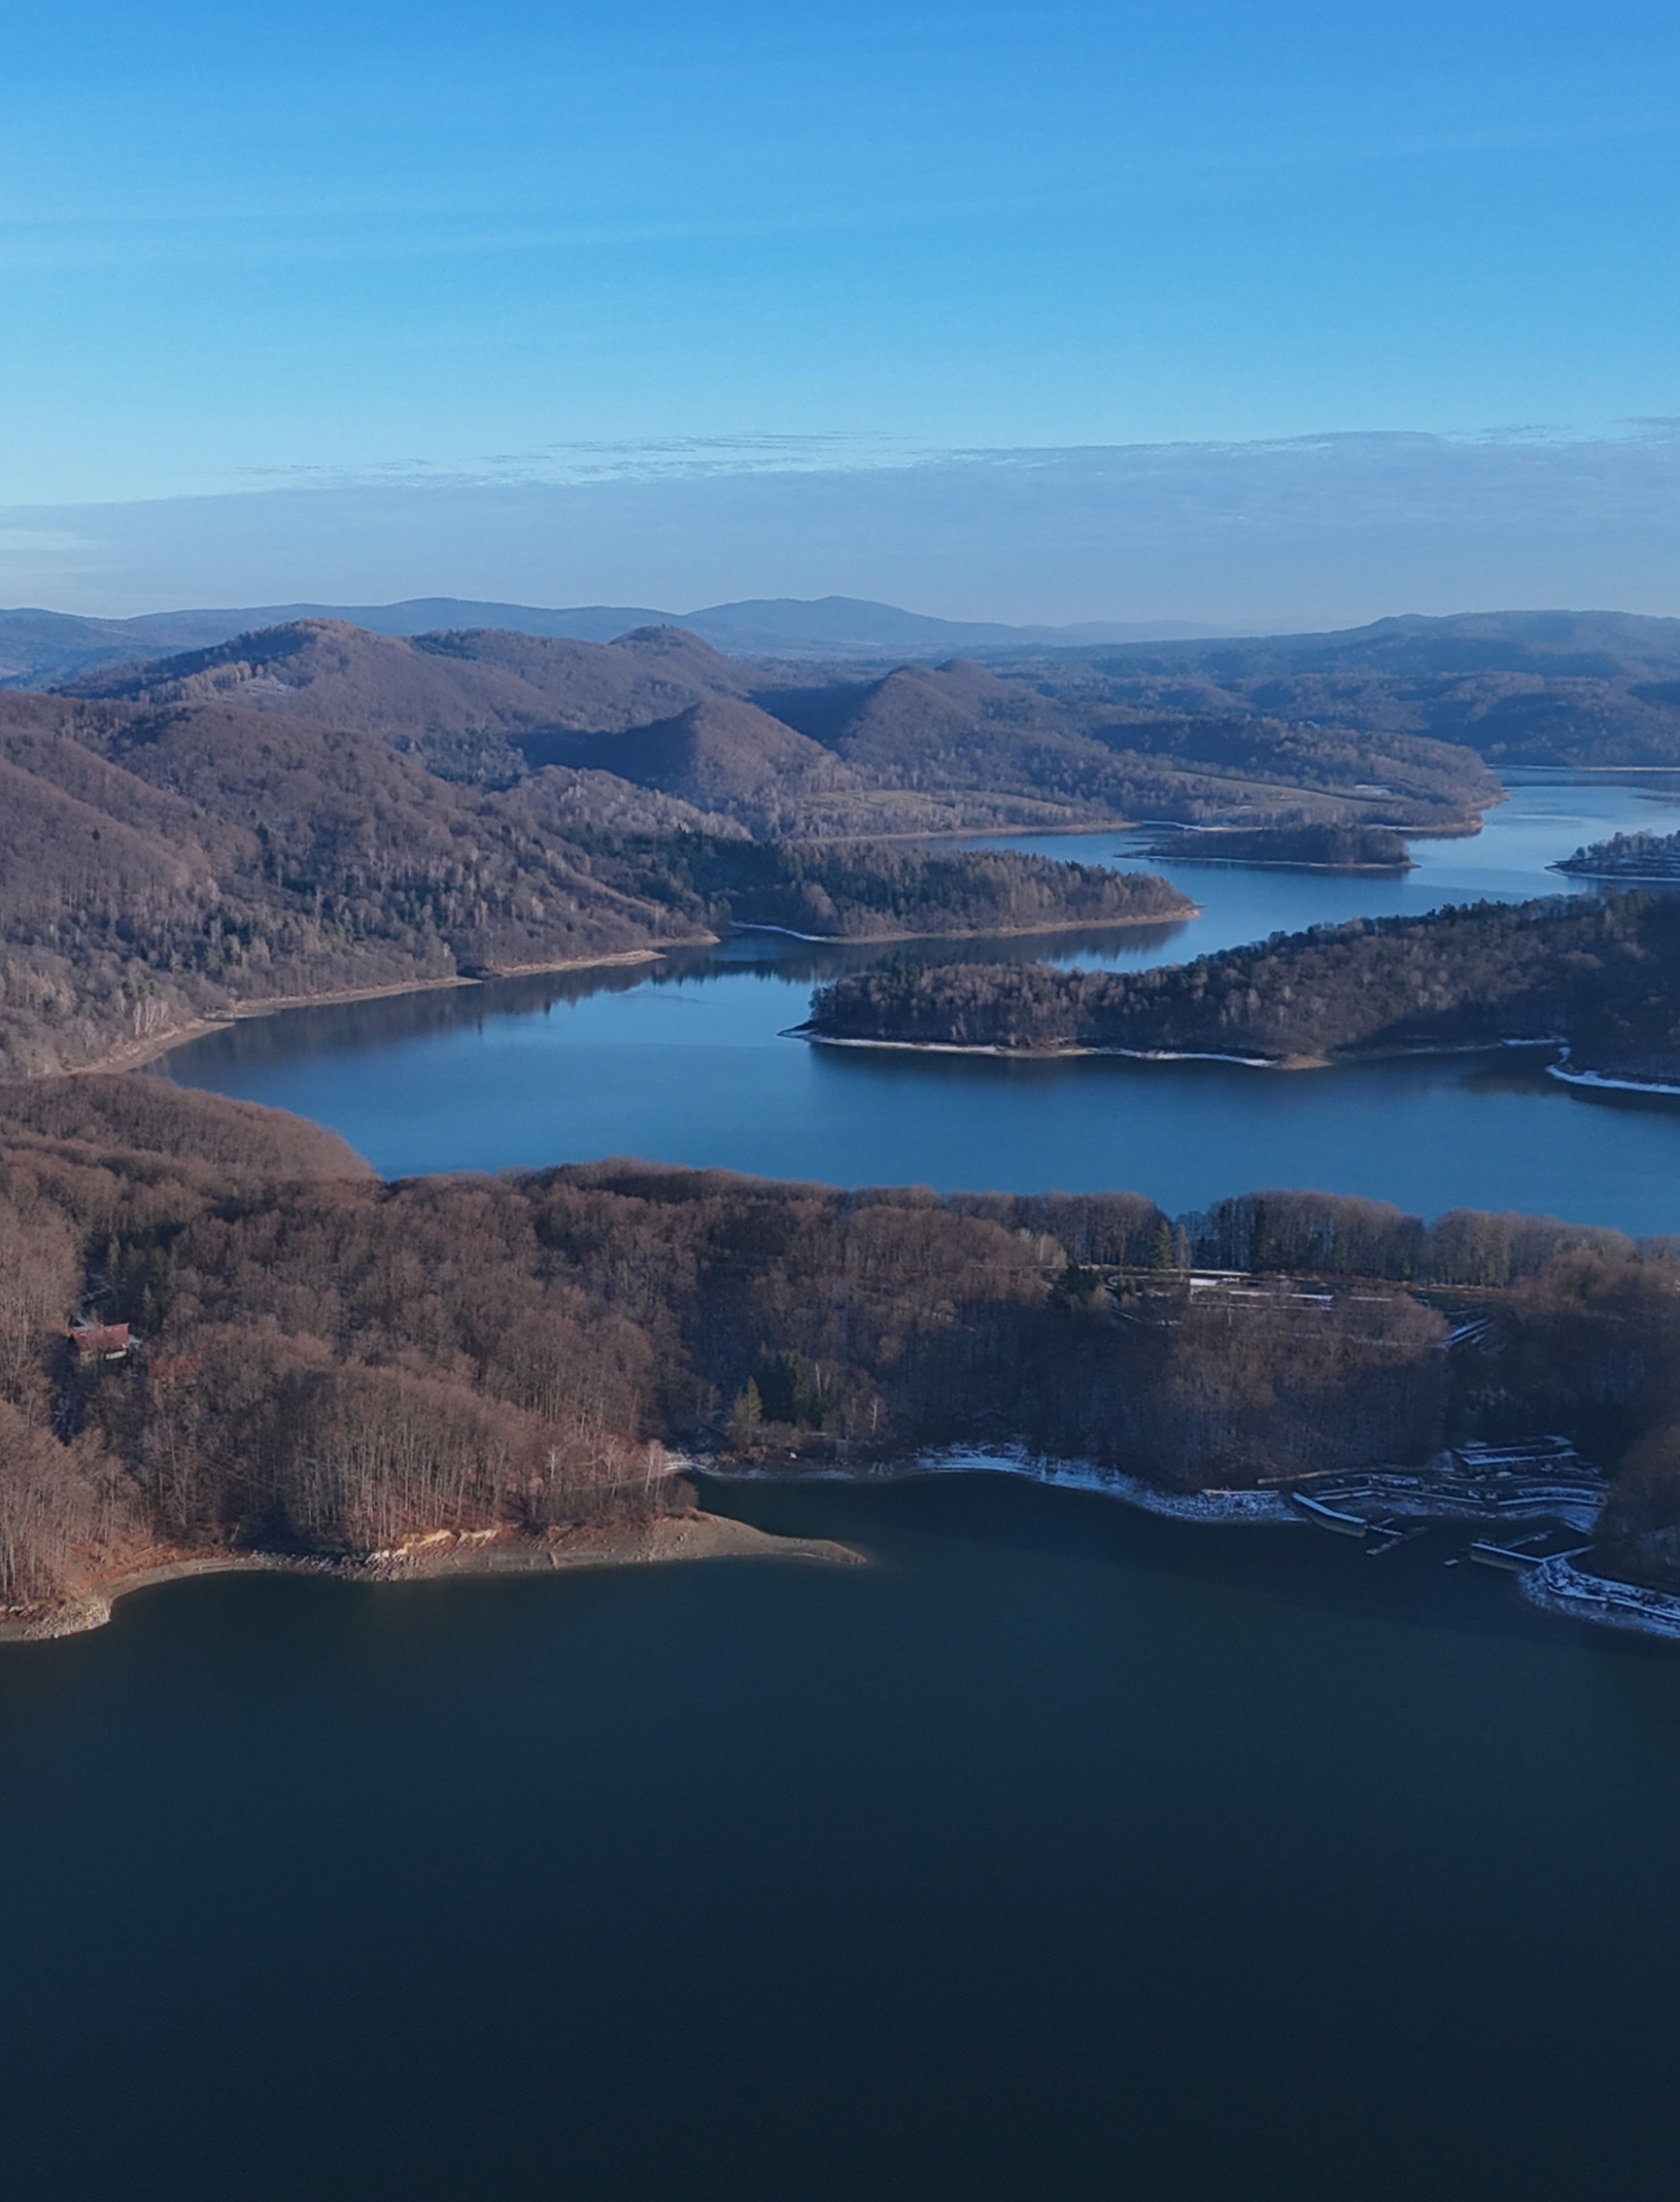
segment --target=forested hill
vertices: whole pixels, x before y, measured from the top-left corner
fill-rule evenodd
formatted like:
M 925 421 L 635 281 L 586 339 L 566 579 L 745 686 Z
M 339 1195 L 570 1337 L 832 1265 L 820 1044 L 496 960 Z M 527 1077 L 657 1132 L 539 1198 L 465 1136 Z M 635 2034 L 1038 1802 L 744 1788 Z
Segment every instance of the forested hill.
M 1469 752 L 1408 737 L 1371 743 L 1333 729 L 1082 708 L 962 663 L 791 686 L 675 629 L 635 630 L 607 644 L 497 632 L 396 637 L 314 619 L 133 668 L 103 669 L 56 695 L 13 689 L 0 696 L 0 1072 L 41 1072 L 150 1049 L 201 1017 L 274 1003 L 647 952 L 743 921 L 841 938 L 975 934 L 1183 915 L 1190 906 L 1164 887 L 1011 857 L 897 857 L 860 844 L 968 829 L 1072 825 L 1139 815 L 1347 831 L 1386 823 L 1461 829 L 1500 791 Z
M 1372 1202 L 1267 1193 L 1174 1223 L 1140 1196 L 854 1192 L 624 1163 L 382 1185 L 326 1136 L 267 1113 L 129 1078 L 0 1088 L 0 1607 L 9 1621 L 50 1614 L 129 1567 L 243 1549 L 357 1562 L 436 1534 L 563 1539 L 685 1503 L 680 1479 L 662 1473 L 661 1441 L 740 1460 L 862 1468 L 943 1443 L 1013 1441 L 1053 1456 L 1115 1462 L 1178 1490 L 1431 1457 L 1444 1442 L 1513 1430 L 1560 1429 L 1621 1475 L 1605 1524 L 1626 1563 L 1670 1574 L 1680 1491 L 1673 1370 L 1680 1356 L 1680 1298 L 1668 1251 L 1549 1221 L 1457 1215 L 1428 1226 Z M 1474 1350 L 1445 1354 L 1448 1321 L 1417 1282 L 1497 1290 Z M 1197 1295 L 1176 1271 L 1182 1253 L 1262 1273 L 1239 1302 Z M 1292 1265 L 1330 1281 L 1305 1299 L 1286 1282 Z M 103 1326 L 90 1351 L 67 1334 L 78 1317 Z
M 1064 971 L 1042 965 L 924 967 L 907 962 L 834 981 L 814 994 L 808 1032 L 819 1038 L 1045 1050 L 1075 1049 L 1221 1055 L 1269 1062 L 1311 1062 L 1361 1053 L 1555 1038 L 1571 1047 L 1576 1068 L 1663 1081 L 1680 1078 L 1680 897 L 1639 894 L 1606 900 L 1579 897 L 1443 910 L 1422 917 L 1362 920 L 1284 937 L 1180 965 L 1142 972 Z
M 215 702 L 377 735 L 446 776 L 503 786 L 543 764 L 591 769 L 727 813 L 757 834 L 930 832 L 1153 817 L 1276 823 L 1373 821 L 1418 827 L 1460 824 L 1499 796 L 1496 784 L 1470 752 L 1404 734 L 1389 740 L 1242 711 L 1217 718 L 1150 705 L 1141 710 L 1100 692 L 1061 694 L 957 660 L 861 679 L 846 668 L 818 676 L 729 658 L 677 628 L 635 629 L 608 645 L 491 631 L 401 637 L 369 635 L 342 623 L 305 620 L 172 659 L 97 671 L 65 691 L 83 698 L 170 706 Z
M 1680 765 L 1680 621 L 1609 612 L 1507 612 L 1385 619 L 1363 628 L 1333 633 L 1141 645 L 990 661 L 1001 671 L 1041 682 L 1075 706 L 1163 710 L 1227 720 L 1234 716 L 1314 722 L 1375 743 L 1409 734 L 1468 745 L 1496 769 L 1526 765 L 1581 767 Z
M 661 837 L 595 835 L 588 841 L 595 876 L 697 921 L 778 929 L 820 941 L 907 940 L 1026 934 L 1066 927 L 1176 923 L 1197 913 L 1191 900 L 1159 877 L 1008 851 L 908 848 L 896 843 L 763 843 L 690 834 Z
M 1366 826 L 1309 825 L 1252 830 L 1231 829 L 1166 829 L 1152 836 L 1149 851 L 1154 858 L 1182 863 L 1234 863 L 1294 869 L 1394 872 L 1412 868 L 1413 861 L 1403 837 L 1388 829 Z
M 686 708 L 702 693 L 749 694 L 774 713 L 776 691 L 788 697 L 789 723 L 810 734 L 806 712 L 848 718 L 902 657 L 930 673 L 965 649 L 1011 692 L 1038 697 L 1045 730 L 1086 734 L 1141 755 L 1159 755 L 1162 740 L 1193 720 L 1192 753 L 1213 765 L 1219 740 L 1276 744 L 1279 730 L 1353 740 L 1375 756 L 1408 736 L 1468 746 L 1496 766 L 1680 764 L 1680 621 L 1611 612 L 1505 612 L 1390 618 L 1334 633 L 1156 642 L 975 630 L 883 614 L 887 606 L 805 606 L 812 619 L 802 629 L 797 606 L 722 607 L 775 617 L 702 621 L 690 638 L 717 662 L 667 709 Z M 92 686 L 131 694 L 141 667 L 114 675 L 111 663 L 127 648 L 151 671 L 189 641 L 206 645 L 174 665 L 206 671 L 260 656 L 222 614 L 156 615 L 141 622 L 86 622 L 46 613 L 0 613 L 0 685 L 51 686 L 86 667 Z M 553 649 L 586 687 L 597 678 L 589 653 L 632 633 L 674 634 L 667 615 L 597 608 L 577 616 L 444 601 L 385 608 L 376 638 L 495 662 L 525 651 L 531 666 Z M 246 628 L 283 635 L 326 628 L 356 634 L 354 612 L 245 621 Z M 563 705 L 552 724 L 600 733 L 626 721 L 569 717 Z M 874 651 L 864 651 L 853 613 L 874 615 Z M 1355 775 L 1404 794 L 1404 784 L 1384 769 Z M 1103 731 L 1127 725 L 1143 731 L 1116 743 Z M 503 696 L 518 720 L 530 697 Z
M 817 600 L 750 600 L 679 612 L 649 607 L 594 605 L 560 608 L 437 597 L 360 606 L 297 603 L 233 610 L 190 609 L 114 620 L 24 608 L 0 610 L 0 686 L 51 687 L 107 667 L 216 646 L 234 637 L 305 619 L 332 620 L 385 636 L 409 637 L 445 632 L 498 630 L 533 637 L 607 642 L 638 627 L 680 627 L 731 655 L 832 661 L 947 657 L 955 652 L 1107 643 L 1215 632 L 1186 622 L 1099 622 L 1059 629 L 943 619 L 874 602 L 833 596 Z
M 0 1063 L 8 1074 L 73 1066 L 164 1038 L 205 1014 L 282 998 L 445 981 L 464 972 L 625 953 L 696 929 L 596 879 L 545 809 L 545 789 L 497 797 L 449 784 L 376 738 L 216 705 L 161 708 L 10 694 L 0 701 Z M 684 807 L 675 817 L 689 827 L 704 820 Z
M 0 1074 L 71 1068 L 154 1047 L 201 1019 L 285 1000 L 453 981 L 464 976 L 651 953 L 675 941 L 707 941 L 738 921 L 848 938 L 1019 931 L 1185 915 L 1192 906 L 1156 877 L 1102 872 L 1013 854 L 935 854 L 886 843 L 756 843 L 735 823 L 605 774 L 545 767 L 499 790 L 445 779 L 381 737 L 218 703 L 143 704 L 14 694 L 0 698 Z

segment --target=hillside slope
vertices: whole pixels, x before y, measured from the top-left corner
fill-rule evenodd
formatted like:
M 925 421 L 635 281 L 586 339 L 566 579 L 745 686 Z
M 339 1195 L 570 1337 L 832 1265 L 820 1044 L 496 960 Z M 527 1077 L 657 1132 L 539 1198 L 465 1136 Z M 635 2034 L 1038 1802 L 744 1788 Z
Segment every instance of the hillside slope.
M 1530 612 L 1393 618 L 1348 632 L 1205 643 L 1173 643 L 1011 662 L 1008 671 L 1043 681 L 1066 702 L 1086 709 L 1112 705 L 1206 716 L 1278 717 L 1343 727 L 1363 740 L 1416 734 L 1471 747 L 1494 766 L 1680 766 L 1680 621 L 1610 612 Z
M 737 697 L 709 697 L 661 725 L 564 740 L 601 745 L 620 770 L 540 765 L 501 789 L 447 778 L 377 733 L 329 727 L 304 716 L 223 702 L 86 699 L 13 692 L 0 698 L 0 1075 L 34 1074 L 149 1053 L 202 1019 L 275 1004 L 652 953 L 677 941 L 707 941 L 739 920 L 848 937 L 999 932 L 1183 915 L 1190 906 L 1159 880 L 1009 854 L 930 853 L 855 839 L 824 845 L 808 835 L 816 806 L 855 804 L 855 776 L 840 758 Z M 734 811 L 731 818 L 682 800 L 683 788 Z M 741 817 L 776 838 L 753 842 Z
M 0 1070 L 37 1072 L 96 1059 L 123 1047 L 142 1048 L 231 1005 L 446 980 L 470 971 L 589 960 L 693 935 L 696 928 L 590 876 L 587 861 L 522 788 L 502 797 L 448 784 L 378 738 L 216 705 L 155 708 L 13 694 L 0 697 Z
M 903 668 L 861 683 L 840 671 L 794 686 L 771 669 L 731 660 L 677 628 L 635 629 L 608 645 L 483 631 L 396 638 L 306 620 L 154 664 L 101 671 L 68 686 L 76 698 L 175 706 L 220 702 L 380 735 L 444 776 L 500 788 L 542 762 L 603 770 L 727 812 L 757 831 L 856 834 L 1072 824 L 1143 815 L 1243 824 L 1374 823 L 1420 828 L 1460 825 L 1498 795 L 1495 783 L 1468 753 L 1395 732 L 1369 737 L 1229 707 L 1222 714 L 1128 701 L 1087 666 L 1071 685 L 1011 678 L 963 660 Z M 615 749 L 601 738 L 634 732 L 646 739 Z M 827 766 L 804 742 L 833 752 Z
M 400 638 L 372 634 L 340 622 L 305 620 L 240 637 L 223 644 L 151 663 L 104 669 L 66 686 L 67 695 L 166 705 L 226 702 L 393 738 L 496 729 L 505 734 L 554 726 L 594 732 L 649 723 L 708 695 L 741 693 L 745 684 L 736 664 L 681 631 L 639 630 L 609 645 L 501 633 L 465 633 Z
M 1557 1221 L 1457 1213 L 1428 1225 L 1375 1202 L 1265 1192 L 1180 1221 L 1202 1258 L 1312 1275 L 1311 1294 L 1258 1273 L 1239 1295 L 1205 1294 L 1151 1261 L 1172 1221 L 1144 1196 L 854 1191 L 619 1162 L 497 1177 L 453 1176 L 384 1185 L 297 1119 L 136 1078 L 0 1091 L 0 1612 L 9 1631 L 51 1632 L 100 1618 L 101 1596 L 125 1577 L 254 1552 L 391 1573 L 416 1546 L 528 1538 L 541 1554 L 690 1502 L 663 1442 L 798 1472 L 869 1474 L 940 1446 L 979 1442 L 1121 1466 L 1179 1493 L 1427 1459 L 1468 1429 L 1559 1429 L 1621 1474 L 1605 1515 L 1609 1562 L 1674 1580 L 1680 1464 L 1674 1387 L 1680 1298 L 1664 1253 Z M 1417 1279 L 1478 1286 L 1487 1337 L 1461 1354 Z M 77 1316 L 130 1329 L 111 1360 L 66 1334 Z

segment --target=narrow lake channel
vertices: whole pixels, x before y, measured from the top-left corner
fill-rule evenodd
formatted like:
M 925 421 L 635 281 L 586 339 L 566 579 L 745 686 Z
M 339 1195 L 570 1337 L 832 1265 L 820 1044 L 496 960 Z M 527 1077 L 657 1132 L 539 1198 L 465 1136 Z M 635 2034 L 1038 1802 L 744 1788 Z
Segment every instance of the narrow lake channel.
M 1547 867 L 1585 842 L 1642 826 L 1665 830 L 1680 811 L 1680 775 L 1642 774 L 1525 778 L 1473 840 L 1417 843 L 1418 869 L 1400 878 L 1198 866 L 1162 867 L 1203 909 L 1186 925 L 988 943 L 828 948 L 758 934 L 638 967 L 536 978 L 253 1019 L 171 1052 L 159 1074 L 291 1109 L 335 1126 L 386 1175 L 533 1165 L 619 1154 L 842 1184 L 928 1184 L 940 1188 L 1139 1189 L 1177 1214 L 1241 1190 L 1288 1186 L 1372 1195 L 1430 1216 L 1459 1205 L 1547 1213 L 1644 1233 L 1680 1230 L 1680 1102 L 1570 1088 L 1546 1076 L 1547 1050 L 1416 1058 L 1313 1073 L 1257 1072 L 1220 1063 L 1049 1062 L 818 1048 L 789 1038 L 820 979 L 899 955 L 1039 958 L 1117 968 L 1177 960 L 1310 924 L 1491 897 L 1514 900 L 1573 887 Z M 1010 842 L 1086 861 L 1136 861 L 1137 836 L 1110 834 Z

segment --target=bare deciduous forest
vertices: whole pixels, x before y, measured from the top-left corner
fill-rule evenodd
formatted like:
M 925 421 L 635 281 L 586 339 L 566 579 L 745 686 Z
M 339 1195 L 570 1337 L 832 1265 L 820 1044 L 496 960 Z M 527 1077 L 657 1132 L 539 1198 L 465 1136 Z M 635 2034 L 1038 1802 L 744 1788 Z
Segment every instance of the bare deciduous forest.
M 160 661 L 91 671 L 57 694 L 12 688 L 0 703 L 0 1075 L 30 1075 L 136 1058 L 203 1018 L 284 1000 L 394 988 L 643 952 L 748 923 L 840 939 L 996 934 L 1188 914 L 1190 904 L 1162 882 L 1006 854 L 910 852 L 905 836 L 1160 818 L 1276 831 L 1339 862 L 1398 847 L 1394 828 L 1467 831 L 1500 788 L 1470 750 L 1407 731 L 1310 721 L 1132 693 L 1084 663 L 1017 679 L 965 662 L 895 668 L 874 679 L 732 660 L 677 628 L 636 629 L 607 645 L 492 631 L 395 638 L 322 619 L 298 621 Z
M 809 1028 L 817 1036 L 1038 1049 L 1083 1048 L 1224 1054 L 1265 1060 L 1321 1060 L 1339 1054 L 1551 1039 L 1571 1045 L 1580 1067 L 1660 1077 L 1680 1071 L 1680 899 L 1636 893 L 1444 909 L 1422 917 L 1357 919 L 1145 972 L 1064 971 L 1045 965 L 924 965 L 903 957 L 881 969 L 841 978 L 816 990 Z
M 889 843 L 757 843 L 729 820 L 605 774 L 545 768 L 499 791 L 448 778 L 381 737 L 212 703 L 143 706 L 11 695 L 0 708 L 0 1074 L 49 1073 L 149 1048 L 199 1018 L 284 999 L 416 984 L 656 950 L 750 921 L 845 938 L 1014 930 L 1183 915 L 1193 906 L 1160 880 L 1011 853 L 929 853 Z
M 576 1536 L 691 1502 L 661 1451 L 867 1468 L 952 1441 L 1006 1444 L 1111 1462 L 1181 1490 L 1430 1455 L 1451 1438 L 1555 1428 L 1621 1473 L 1605 1519 L 1609 1561 L 1650 1575 L 1680 1563 L 1680 1280 L 1669 1249 L 1536 1220 L 1461 1213 L 1427 1227 L 1379 1204 L 1313 1195 L 1256 1194 L 1176 1223 L 1141 1197 L 861 1192 L 613 1162 L 511 1176 L 378 1182 L 335 1137 L 293 1118 L 137 1079 L 89 1077 L 0 1088 L 0 1603 L 45 1607 L 147 1556 L 246 1549 L 355 1559 L 437 1531 Z M 1187 1260 L 1250 1270 L 1255 1289 L 1237 1298 L 1188 1290 Z M 131 1350 L 116 1360 L 74 1345 L 76 1318 L 130 1328 Z M 1473 1347 L 1446 1350 L 1456 1293 L 1493 1317 Z

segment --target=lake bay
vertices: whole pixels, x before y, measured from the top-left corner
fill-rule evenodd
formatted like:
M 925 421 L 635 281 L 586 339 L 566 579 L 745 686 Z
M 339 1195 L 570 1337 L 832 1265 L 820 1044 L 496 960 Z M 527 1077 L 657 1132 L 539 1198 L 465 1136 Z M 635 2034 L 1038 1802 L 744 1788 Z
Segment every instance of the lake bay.
M 1645 1233 L 1680 1230 L 1680 1104 L 1657 1097 L 1581 1092 L 1546 1076 L 1548 1049 L 1406 1059 L 1295 1075 L 1216 1063 L 1050 1062 L 819 1048 L 784 1036 L 805 1017 L 813 982 L 897 955 L 1038 958 L 1118 968 L 1172 961 L 1318 922 L 1578 889 L 1547 865 L 1609 832 L 1668 824 L 1680 796 L 1675 774 L 1530 775 L 1472 840 L 1416 843 L 1417 870 L 1403 877 L 1270 872 L 1207 864 L 1161 867 L 1203 910 L 1188 924 L 1000 942 L 828 947 L 753 934 L 645 966 L 555 975 L 248 1020 L 172 1051 L 161 1075 L 296 1111 L 335 1126 L 386 1175 L 527 1166 L 618 1154 L 841 1184 L 929 1184 L 941 1189 L 1138 1189 L 1177 1214 L 1240 1190 L 1289 1186 L 1375 1196 L 1430 1216 L 1459 1205 L 1536 1212 Z M 1011 840 L 1048 854 L 1136 864 L 1138 834 Z

